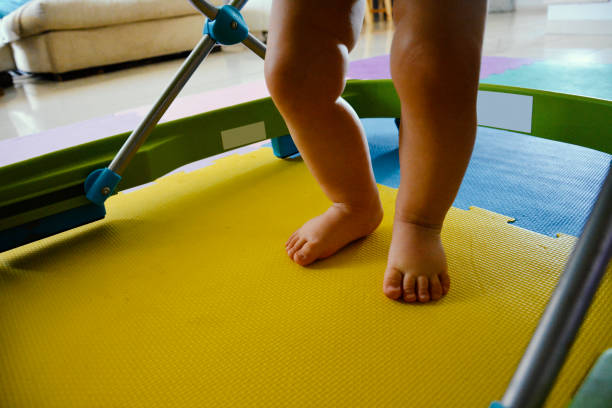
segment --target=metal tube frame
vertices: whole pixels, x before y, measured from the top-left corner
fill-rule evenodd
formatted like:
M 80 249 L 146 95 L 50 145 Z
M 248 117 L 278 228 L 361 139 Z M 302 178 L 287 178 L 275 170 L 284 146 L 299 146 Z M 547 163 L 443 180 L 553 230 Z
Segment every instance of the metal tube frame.
M 612 164 L 592 212 L 567 264 L 564 272 L 543 314 L 531 340 L 501 402 L 503 408 L 529 408 L 542 406 L 549 394 L 587 312 L 612 256 Z
M 108 168 L 118 175 L 122 175 L 129 163 L 150 134 L 168 108 L 198 67 L 211 52 L 217 42 L 208 35 L 204 35 L 181 66 L 158 100 L 138 126 L 131 134 L 111 162 Z M 191 4 L 211 20 L 216 18 L 218 11 L 216 7 L 204 0 L 189 0 Z M 250 33 L 242 43 L 263 59 L 265 58 L 266 46 Z M 239 10 L 246 4 L 248 0 L 234 0 L 229 4 Z
M 204 15 L 210 19 L 213 20 L 215 19 L 218 12 L 218 8 L 211 4 L 206 1 L 200 0 L 189 0 L 190 3 Z
M 138 126 L 130 135 L 110 164 L 108 168 L 117 174 L 121 176 L 125 169 L 142 144 L 146 141 L 147 138 L 180 91 L 197 68 L 210 52 L 217 42 L 209 36 L 205 34 L 181 66 L 179 70 L 174 77 L 163 93 Z

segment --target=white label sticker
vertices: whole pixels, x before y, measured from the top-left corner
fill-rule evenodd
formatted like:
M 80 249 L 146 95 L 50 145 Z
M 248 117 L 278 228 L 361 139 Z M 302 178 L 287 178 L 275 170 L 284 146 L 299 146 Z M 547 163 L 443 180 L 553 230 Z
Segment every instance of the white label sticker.
M 479 91 L 477 102 L 477 113 L 479 125 L 487 126 L 509 130 L 531 133 L 532 123 L 533 97 L 528 95 L 521 95 L 508 93 L 484 91 Z
M 266 139 L 265 122 L 259 122 L 222 131 L 221 135 L 223 147 L 226 150 L 256 142 L 261 141 Z

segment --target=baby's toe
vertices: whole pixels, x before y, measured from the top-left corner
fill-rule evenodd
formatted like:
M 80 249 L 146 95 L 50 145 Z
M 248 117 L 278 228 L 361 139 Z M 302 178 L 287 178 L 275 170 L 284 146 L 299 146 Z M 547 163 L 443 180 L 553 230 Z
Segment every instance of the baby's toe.
M 414 276 L 412 275 L 405 275 L 403 284 L 404 286 L 404 301 L 411 303 L 416 301 L 417 300 L 417 296 L 415 290 L 415 286 L 416 280 Z
M 308 241 L 304 238 L 297 237 L 291 246 L 287 248 L 287 252 L 289 256 L 289 257 L 293 259 L 296 252 L 300 250 L 304 245 L 304 244 Z
M 445 272 L 440 274 L 440 279 L 442 290 L 442 291 L 444 295 L 448 293 L 450 289 L 450 279 L 448 273 Z
M 293 244 L 297 241 L 298 237 L 297 232 L 291 235 L 285 244 L 285 246 L 288 250 L 288 248 L 293 246 Z
M 434 301 L 438 300 L 442 297 L 443 293 L 442 286 L 439 279 L 437 275 L 435 275 L 430 278 L 430 290 L 431 300 L 435 300 Z
M 305 266 L 313 262 L 318 259 L 318 254 L 316 250 L 316 246 L 310 242 L 305 242 L 298 251 L 297 250 L 293 256 L 294 261 L 300 265 Z
M 428 277 L 424 276 L 418 276 L 417 280 L 418 292 L 418 298 L 420 302 L 425 303 L 429 301 L 430 300 L 429 285 L 429 281 Z
M 391 299 L 395 300 L 401 297 L 402 291 L 402 282 L 403 276 L 401 272 L 393 268 L 387 268 L 384 276 L 383 287 L 383 291 L 386 296 Z

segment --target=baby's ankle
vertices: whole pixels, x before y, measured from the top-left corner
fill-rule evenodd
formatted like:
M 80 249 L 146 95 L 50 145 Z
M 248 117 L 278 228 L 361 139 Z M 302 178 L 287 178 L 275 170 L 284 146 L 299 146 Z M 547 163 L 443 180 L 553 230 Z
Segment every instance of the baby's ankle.
M 369 213 L 374 214 L 381 213 L 382 215 L 383 209 L 382 204 L 378 193 L 370 195 L 367 197 L 361 197 L 357 200 L 347 200 L 340 202 L 334 202 L 333 205 L 339 209 L 348 213 Z
M 379 203 L 373 203 L 364 205 L 360 203 L 359 205 L 344 203 L 333 203 L 332 205 L 338 212 L 365 224 L 378 226 L 382 220 L 384 215 L 382 205 Z
M 398 213 L 396 213 L 394 219 L 394 225 L 398 225 L 415 232 L 422 233 L 430 235 L 440 235 L 442 228 L 442 223 L 435 223 L 420 217 Z

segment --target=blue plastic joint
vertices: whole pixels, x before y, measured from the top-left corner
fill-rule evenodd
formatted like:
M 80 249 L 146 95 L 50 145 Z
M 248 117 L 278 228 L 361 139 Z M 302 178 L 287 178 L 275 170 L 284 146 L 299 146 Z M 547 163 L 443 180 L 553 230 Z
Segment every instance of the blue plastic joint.
M 214 21 L 213 20 L 207 19 L 205 23 L 203 33 L 208 35 L 217 42 L 224 45 L 232 45 L 242 42 L 248 35 L 249 31 L 245 21 L 238 9 L 230 5 L 225 5 L 220 8 Z
M 299 152 L 293 141 L 290 135 L 286 135 L 271 139 L 271 143 L 273 148 L 273 152 L 275 156 L 281 158 L 285 158 L 293 155 Z
M 499 402 L 496 401 L 490 404 L 489 408 L 506 408 Z
M 121 179 L 121 176 L 107 168 L 95 170 L 87 176 L 84 186 L 86 197 L 92 202 L 102 207 L 106 199 L 112 195 L 117 185 Z

